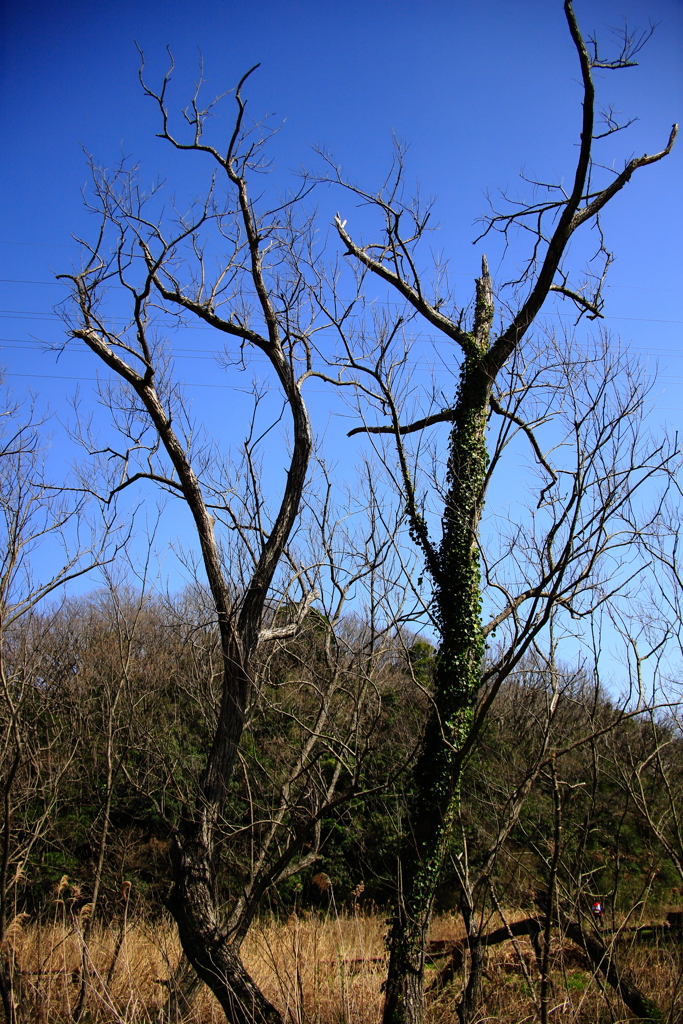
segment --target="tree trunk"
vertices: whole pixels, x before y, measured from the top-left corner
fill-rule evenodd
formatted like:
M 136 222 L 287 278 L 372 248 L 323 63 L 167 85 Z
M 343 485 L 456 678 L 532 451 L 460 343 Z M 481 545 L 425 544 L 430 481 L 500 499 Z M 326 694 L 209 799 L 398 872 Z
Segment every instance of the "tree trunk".
M 241 961 L 239 931 L 228 932 L 222 925 L 217 904 L 217 860 L 215 846 L 216 826 L 225 804 L 227 789 L 233 770 L 243 726 L 249 682 L 249 675 L 237 640 L 224 628 L 223 645 L 224 679 L 221 706 L 212 745 L 194 811 L 187 811 L 175 832 L 172 854 L 174 884 L 169 901 L 169 908 L 176 922 L 183 951 L 200 978 L 212 991 L 221 1005 L 229 1024 L 282 1024 L 281 1017 L 246 971 Z
M 473 907 L 470 905 L 465 907 L 463 913 L 467 930 L 467 936 L 470 958 L 468 979 L 460 1002 L 457 1008 L 459 1024 L 469 1024 L 475 1013 L 481 997 L 481 986 L 485 960 L 485 951 L 486 945 L 479 932 Z
M 103 814 L 103 821 L 93 888 L 90 914 L 86 922 L 81 939 L 81 986 L 78 1002 L 72 1014 L 74 1024 L 78 1024 L 83 1016 L 87 1006 L 91 981 L 91 963 L 89 947 L 90 934 L 95 920 L 104 868 L 110 821 L 114 774 L 113 755 L 113 732 L 112 715 L 118 701 L 123 681 L 120 681 L 112 709 L 110 706 L 107 727 L 106 754 L 107 771 L 106 776 L 105 802 Z
M 0 673 L 7 702 L 11 712 L 11 728 L 15 743 L 15 752 L 8 769 L 3 789 L 2 853 L 0 864 L 0 995 L 7 1024 L 15 1024 L 18 1020 L 18 1007 L 15 990 L 14 952 L 11 945 L 6 942 L 8 907 L 7 903 L 10 856 L 12 812 L 12 791 L 22 758 L 22 747 L 17 711 L 11 700 L 4 669 L 3 650 L 3 639 L 0 633 Z
M 487 465 L 486 432 L 491 383 L 483 367 L 493 313 L 491 283 L 485 259 L 478 284 L 471 352 L 463 362 L 453 415 L 448 472 L 449 485 L 443 519 L 443 537 L 439 552 L 439 569 L 435 584 L 439 629 L 441 639 L 434 684 L 433 705 L 414 772 L 414 796 L 409 809 L 409 827 L 401 854 L 402 889 L 389 936 L 390 957 L 383 1020 L 384 1024 L 422 1024 L 424 949 L 436 890 L 443 864 L 453 844 L 453 828 L 457 815 L 461 772 L 481 681 L 481 666 L 485 647 L 482 629 L 478 530 Z
M 212 991 L 222 1006 L 229 1024 L 283 1024 L 279 1012 L 265 997 L 242 964 L 239 945 L 231 941 L 230 935 L 220 926 L 214 895 L 214 877 L 209 830 L 205 814 L 198 821 L 186 823 L 175 839 L 173 853 L 175 883 L 171 895 L 170 908 L 177 923 L 183 950 L 201 979 Z
M 420 918 L 408 916 L 405 902 L 400 895 L 388 940 L 390 954 L 383 1014 L 383 1024 L 404 1024 L 421 1024 L 423 1015 L 424 954 L 432 901 L 424 907 Z

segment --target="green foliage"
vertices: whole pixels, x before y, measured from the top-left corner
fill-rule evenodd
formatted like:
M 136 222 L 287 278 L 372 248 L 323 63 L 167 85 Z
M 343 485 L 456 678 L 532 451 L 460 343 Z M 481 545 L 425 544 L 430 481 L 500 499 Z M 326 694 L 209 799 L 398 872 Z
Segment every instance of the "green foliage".
M 415 678 L 421 685 L 427 687 L 433 682 L 433 678 L 436 666 L 436 654 L 435 649 L 429 642 L 422 640 L 416 640 L 408 650 L 409 663 Z
M 105 918 L 119 911 L 122 881 L 133 881 L 133 905 L 150 917 L 162 906 L 170 885 L 170 839 L 193 780 L 201 770 L 221 677 L 215 631 L 190 627 L 202 615 L 182 597 L 175 606 L 150 603 L 144 608 L 122 659 L 121 624 L 103 597 L 96 595 L 43 618 L 35 617 L 7 638 L 7 671 L 24 687 L 22 708 L 27 753 L 13 792 L 10 873 L 23 864 L 12 894 L 18 910 L 51 914 L 56 885 L 64 874 L 89 899 L 102 831 L 106 786 L 106 736 L 111 722 L 114 747 L 111 806 L 100 907 Z M 317 613 L 308 616 L 298 637 L 267 650 L 257 664 L 258 683 L 240 753 L 242 770 L 233 780 L 228 801 L 220 883 L 227 906 L 245 885 L 253 850 L 264 842 L 287 780 L 294 778 L 282 830 L 273 839 L 273 857 L 332 780 L 349 798 L 321 820 L 319 856 L 300 873 L 274 885 L 268 898 L 271 909 L 285 912 L 295 905 L 326 907 L 330 896 L 311 881 L 320 872 L 329 876 L 336 903 L 352 900 L 362 882 L 362 899 L 385 905 L 391 898 L 407 809 L 421 799 L 410 769 L 415 750 L 426 749 L 422 723 L 442 668 L 431 644 L 417 637 L 369 659 L 361 657 L 367 634 L 362 620 L 346 621 L 330 637 L 331 624 Z M 672 728 L 645 720 L 622 719 L 585 674 L 563 672 L 549 742 L 557 750 L 595 731 L 600 738 L 574 749 L 556 763 L 562 787 L 563 852 L 559 884 L 585 908 L 590 897 L 601 896 L 608 911 L 628 908 L 643 898 L 666 903 L 681 881 L 672 862 L 624 787 L 630 764 L 646 764 L 640 775 L 652 813 L 659 820 L 667 814 L 661 771 L 683 793 L 681 738 Z M 498 695 L 477 748 L 465 766 L 449 827 L 467 844 L 472 871 L 483 864 L 507 805 L 544 743 L 537 724 L 547 716 L 550 683 L 543 668 L 527 661 Z M 523 904 L 546 883 L 553 822 L 552 788 L 547 773 L 539 773 L 517 822 L 492 864 L 491 878 L 504 901 Z M 444 874 L 436 889 L 437 906 L 453 907 L 457 888 L 447 840 L 439 852 Z M 306 771 L 292 773 L 319 715 L 324 684 L 326 718 Z M 439 862 L 434 858 L 422 879 L 425 889 L 435 884 Z M 650 756 L 658 743 L 666 753 L 665 761 Z M 111 699 L 120 683 L 119 704 Z

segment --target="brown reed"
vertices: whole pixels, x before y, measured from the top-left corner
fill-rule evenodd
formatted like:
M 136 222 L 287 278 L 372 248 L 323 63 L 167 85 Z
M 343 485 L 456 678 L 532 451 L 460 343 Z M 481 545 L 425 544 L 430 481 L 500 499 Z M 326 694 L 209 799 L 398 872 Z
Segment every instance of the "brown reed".
M 382 985 L 386 972 L 385 919 L 374 907 L 364 912 L 357 906 L 337 912 L 331 899 L 329 912 L 293 912 L 285 921 L 266 916 L 254 925 L 243 948 L 245 964 L 288 1024 L 375 1024 L 381 1019 Z M 171 920 L 149 926 L 139 920 L 129 923 L 123 935 L 120 921 L 109 927 L 93 926 L 86 951 L 93 981 L 88 1003 L 89 1024 L 159 1024 L 164 1019 L 170 980 L 182 956 Z M 18 918 L 9 929 L 7 941 L 13 956 L 15 986 L 22 1023 L 51 1024 L 69 1021 L 78 997 L 83 956 L 83 909 L 76 911 L 77 901 L 65 891 L 58 893 L 52 921 L 40 923 Z M 566 1024 L 614 1024 L 632 1019 L 616 996 L 592 970 L 576 947 L 558 938 L 552 949 L 553 1000 L 551 1018 Z M 530 942 L 523 937 L 488 950 L 480 1023 L 520 1024 L 537 1020 L 536 962 Z M 674 1022 L 683 1019 L 681 947 L 674 942 L 632 942 L 620 946 L 620 962 Z M 448 945 L 464 937 L 461 922 L 455 914 L 435 918 L 431 935 L 440 947 L 427 971 L 431 981 L 443 965 Z M 440 992 L 432 988 L 426 1015 L 427 1024 L 457 1024 L 456 1006 L 460 988 L 458 980 Z M 205 987 L 201 989 L 177 1021 L 186 1024 L 218 1024 L 224 1020 L 219 1004 Z M 509 913 L 508 921 L 524 914 Z

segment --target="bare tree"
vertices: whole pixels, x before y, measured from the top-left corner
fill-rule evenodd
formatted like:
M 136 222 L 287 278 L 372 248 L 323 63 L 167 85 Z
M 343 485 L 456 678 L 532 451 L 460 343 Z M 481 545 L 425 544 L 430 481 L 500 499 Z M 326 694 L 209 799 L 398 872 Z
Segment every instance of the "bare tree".
M 641 728 L 615 744 L 613 756 L 614 773 L 683 881 L 683 817 L 681 813 L 681 742 L 683 722 L 680 679 L 677 669 L 671 658 L 672 649 L 680 656 L 683 649 L 681 631 L 683 620 L 683 576 L 680 558 L 680 514 L 675 498 L 680 497 L 680 485 L 676 479 L 674 499 L 665 506 L 659 530 L 642 534 L 640 542 L 647 556 L 652 558 L 657 570 L 651 586 L 641 592 L 637 603 L 622 612 L 616 623 L 620 633 L 628 639 L 628 663 L 633 689 L 657 706 L 642 718 Z
M 334 222 L 348 260 L 355 269 L 358 292 L 343 300 L 343 278 L 319 280 L 316 294 L 339 338 L 338 375 L 327 379 L 357 389 L 363 425 L 350 432 L 390 436 L 393 447 L 385 462 L 407 511 L 411 536 L 421 551 L 434 588 L 434 621 L 441 640 L 431 710 L 414 774 L 415 797 L 409 810 L 396 906 L 389 942 L 390 960 L 384 1015 L 385 1024 L 422 1021 L 425 941 L 436 885 L 455 841 L 461 775 L 501 684 L 550 622 L 554 609 L 564 609 L 569 620 L 587 618 L 612 594 L 628 586 L 628 572 L 612 571 L 638 534 L 632 499 L 635 490 L 671 465 L 672 447 L 644 444 L 637 428 L 643 392 L 629 380 L 608 339 L 591 355 L 578 360 L 568 339 L 530 333 L 551 294 L 571 300 L 579 317 L 601 317 L 603 280 L 611 258 L 601 237 L 600 214 L 639 170 L 669 155 L 678 130 L 675 125 L 663 150 L 627 161 L 620 172 L 604 168 L 593 150 L 624 127 L 608 114 L 601 126 L 596 115 L 593 72 L 630 68 L 646 38 L 625 32 L 619 52 L 606 58 L 595 41 L 583 39 L 570 0 L 563 9 L 582 75 L 583 106 L 578 155 L 570 188 L 555 182 L 534 182 L 542 197 L 491 211 L 482 236 L 498 231 L 511 241 L 516 228 L 532 242 L 517 278 L 500 289 L 497 327 L 494 287 L 484 256 L 472 311 L 456 307 L 441 263 L 432 276 L 422 273 L 418 247 L 427 229 L 430 210 L 404 196 L 402 150 L 398 149 L 392 173 L 377 194 L 352 185 L 328 157 L 331 170 L 324 176 L 376 212 L 382 225 L 376 242 L 356 241 L 341 214 Z M 528 522 L 511 522 L 506 548 L 492 546 L 482 520 L 484 496 L 511 435 L 525 438 L 542 477 Z M 410 343 L 422 324 L 461 351 L 454 400 L 407 423 L 413 394 L 404 375 L 411 372 Z M 571 285 L 567 256 L 572 236 L 585 225 L 597 226 L 601 269 L 582 284 Z M 423 431 L 442 422 L 450 424 L 446 457 L 432 475 L 433 500 L 427 499 L 421 468 L 429 461 Z M 392 300 L 386 313 L 370 322 L 361 297 L 369 279 L 383 282 Z M 492 662 L 484 662 L 487 640 L 497 631 L 507 633 Z M 541 429 L 556 410 L 565 415 L 566 430 L 557 435 Z M 492 414 L 502 422 L 491 456 L 486 438 Z M 458 1008 L 463 1024 L 472 1017 L 474 1002 L 465 997 Z M 442 523 L 437 540 L 429 526 L 434 519 Z M 483 601 L 494 613 L 485 625 Z M 376 411 L 379 423 L 367 422 Z
M 280 233 L 288 231 L 280 210 L 257 215 L 249 195 L 247 177 L 259 165 L 261 140 L 245 134 L 245 105 L 239 84 L 236 94 L 238 112 L 232 136 L 223 153 L 204 143 L 202 131 L 208 111 L 199 109 L 196 96 L 190 112 L 190 141 L 182 142 L 171 133 L 166 103 L 170 71 L 158 94 L 142 84 L 161 110 L 162 134 L 174 147 L 207 156 L 225 177 L 225 194 L 220 200 L 213 185 L 204 204 L 178 220 L 170 236 L 147 217 L 147 206 L 132 176 L 121 169 L 113 180 L 95 171 L 95 202 L 101 218 L 101 234 L 81 272 L 72 275 L 76 312 L 70 335 L 81 340 L 120 379 L 129 423 L 129 447 L 120 453 L 120 479 L 110 493 L 145 477 L 186 501 L 194 522 L 220 634 L 223 680 L 216 726 L 203 774 L 173 838 L 174 888 L 170 902 L 184 949 L 202 980 L 211 986 L 230 1021 L 279 1021 L 279 1015 L 252 980 L 240 961 L 239 945 L 221 926 L 216 899 L 216 829 L 222 817 L 250 697 L 252 659 L 258 643 L 271 584 L 299 514 L 312 448 L 311 429 L 301 387 L 306 377 L 306 313 L 295 274 L 284 264 Z M 216 485 L 201 479 L 209 469 L 183 418 L 179 400 L 153 332 L 154 303 L 192 317 L 266 356 L 292 418 L 292 449 L 279 507 L 271 523 L 253 520 L 232 509 Z M 216 516 L 233 514 L 230 526 L 240 536 L 251 565 L 240 594 L 231 585 L 216 534 Z M 100 295 L 113 278 L 126 289 L 132 308 L 131 320 L 123 331 L 110 327 L 99 306 Z M 209 224 L 233 248 L 229 260 L 211 280 L 201 232 Z M 181 284 L 179 265 L 185 245 L 198 258 L 198 275 Z M 302 588 L 302 614 L 313 597 Z
M 382 721 L 381 679 L 393 646 L 401 643 L 400 623 L 416 616 L 415 608 L 400 607 L 404 576 L 391 564 L 397 549 L 388 539 L 399 527 L 385 518 L 368 470 L 364 482 L 339 512 L 325 468 L 320 463 L 318 493 L 306 486 L 314 446 L 303 388 L 312 368 L 311 338 L 321 319 L 303 274 L 311 253 L 311 221 L 296 212 L 308 188 L 267 208 L 251 199 L 250 179 L 264 168 L 265 128 L 249 124 L 240 81 L 235 95 L 237 114 L 228 146 L 222 151 L 204 142 L 204 123 L 211 108 L 200 109 L 197 94 L 186 114 L 190 132 L 186 142 L 173 133 L 166 105 L 172 67 L 157 93 L 140 80 L 160 111 L 163 138 L 178 151 L 190 151 L 214 166 L 205 200 L 167 218 L 157 209 L 158 190 L 143 195 L 135 173 L 123 165 L 111 174 L 93 165 L 93 207 L 100 219 L 100 236 L 86 250 L 84 268 L 70 275 L 73 302 L 66 313 L 70 339 L 82 341 L 113 375 L 101 385 L 101 397 L 111 414 L 115 437 L 102 440 L 85 421 L 74 432 L 98 467 L 82 484 L 106 503 L 147 481 L 189 509 L 201 553 L 198 565 L 186 552 L 186 569 L 196 575 L 198 594 L 209 594 L 208 635 L 197 620 L 176 622 L 189 647 L 218 633 L 218 688 L 187 692 L 209 730 L 203 766 L 180 773 L 157 758 L 152 768 L 124 768 L 130 783 L 154 802 L 163 774 L 183 812 L 178 822 L 157 802 L 157 812 L 172 824 L 174 885 L 169 902 L 186 956 L 233 1022 L 278 1022 L 279 1013 L 245 970 L 239 949 L 268 889 L 313 863 L 320 852 L 322 819 L 364 788 L 364 758 Z M 169 316 L 207 326 L 238 349 L 221 356 L 226 365 L 246 366 L 250 351 L 265 359 L 279 396 L 276 410 L 267 390 L 255 384 L 238 454 L 226 452 L 197 428 L 173 374 Z M 271 442 L 285 412 L 292 418 L 279 492 L 262 467 L 264 441 Z M 347 603 L 366 594 L 369 624 L 365 632 L 351 629 Z M 227 862 L 232 883 L 224 907 L 220 865 Z M 121 328 L 121 287 L 129 303 L 127 323 Z M 273 718 L 280 721 L 278 737 L 271 737 Z M 354 518 L 363 524 L 358 534 L 348 524 Z

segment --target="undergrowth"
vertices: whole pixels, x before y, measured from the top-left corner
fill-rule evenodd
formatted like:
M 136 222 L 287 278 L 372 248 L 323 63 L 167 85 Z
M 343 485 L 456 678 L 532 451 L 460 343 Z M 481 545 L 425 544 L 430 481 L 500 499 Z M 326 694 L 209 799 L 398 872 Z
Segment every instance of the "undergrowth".
M 225 1021 L 220 1007 L 207 988 L 191 984 L 192 972 L 185 972 L 175 929 L 170 920 L 149 927 L 143 920 L 121 921 L 111 927 L 93 926 L 86 947 L 83 940 L 86 907 L 77 914 L 61 901 L 52 920 L 43 924 L 17 917 L 8 932 L 4 950 L 18 1003 L 20 1024 L 59 1024 L 73 1020 L 85 968 L 90 979 L 86 1008 L 81 1019 L 89 1024 L 211 1024 Z M 263 918 L 254 925 L 243 947 L 245 965 L 288 1024 L 374 1024 L 381 1019 L 382 985 L 386 974 L 385 917 L 374 908 L 368 912 L 356 908 L 338 913 L 302 912 L 285 919 Z M 518 1024 L 537 1020 L 537 972 L 534 952 L 526 937 L 489 948 L 479 1022 Z M 596 976 L 576 946 L 558 939 L 552 947 L 553 1019 L 571 1024 L 614 1024 L 632 1020 L 614 993 Z M 620 963 L 665 1012 L 671 1024 L 683 1020 L 682 951 L 680 941 L 630 942 L 620 946 Z M 446 914 L 433 922 L 428 974 L 427 1024 L 456 1024 L 460 980 L 440 990 L 436 980 L 446 962 L 450 946 L 464 935 L 459 917 Z

